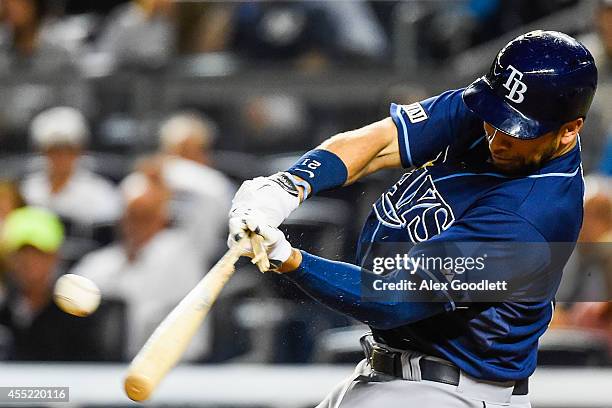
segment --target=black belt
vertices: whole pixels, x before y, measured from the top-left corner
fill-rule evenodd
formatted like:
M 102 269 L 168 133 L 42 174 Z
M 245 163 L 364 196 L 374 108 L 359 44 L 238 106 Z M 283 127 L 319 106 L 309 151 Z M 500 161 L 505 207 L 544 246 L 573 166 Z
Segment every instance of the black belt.
M 403 372 L 401 358 L 401 353 L 393 351 L 377 346 L 373 346 L 364 342 L 364 350 L 372 369 L 377 372 L 400 378 L 403 378 Z M 421 358 L 419 362 L 422 380 L 432 381 L 457 386 L 459 385 L 460 371 L 456 366 L 441 362 Z M 528 379 L 517 381 L 516 380 L 512 395 L 528 395 Z

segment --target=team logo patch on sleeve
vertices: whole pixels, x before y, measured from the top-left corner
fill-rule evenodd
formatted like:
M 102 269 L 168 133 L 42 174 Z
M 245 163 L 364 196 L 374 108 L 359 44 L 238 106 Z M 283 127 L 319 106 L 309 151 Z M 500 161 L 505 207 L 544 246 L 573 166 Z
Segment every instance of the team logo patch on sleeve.
M 420 103 L 416 102 L 408 105 L 402 105 L 402 108 L 411 123 L 417 123 L 428 119 L 428 115 Z

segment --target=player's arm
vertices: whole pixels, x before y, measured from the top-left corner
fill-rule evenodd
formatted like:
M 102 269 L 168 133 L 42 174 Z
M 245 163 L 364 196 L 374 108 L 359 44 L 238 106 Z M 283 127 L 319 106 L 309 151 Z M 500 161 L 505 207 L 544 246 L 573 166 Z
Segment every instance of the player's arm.
M 292 166 L 282 173 L 246 181 L 236 194 L 230 214 L 230 244 L 238 239 L 247 229 L 243 221 L 245 217 L 256 215 L 260 221 L 256 225 L 268 225 L 276 227 L 305 199 L 322 191 L 338 188 L 352 183 L 365 176 L 381 169 L 401 166 L 407 168 L 422 165 L 440 156 L 443 151 L 447 152 L 458 134 L 479 134 L 473 129 L 474 125 L 482 131 L 482 123 L 469 113 L 461 98 L 461 90 L 447 92 L 419 103 L 406 106 L 391 104 L 390 117 L 356 130 L 337 134 L 318 147 L 306 153 Z
M 419 288 L 421 281 L 448 282 L 446 266 L 432 264 L 425 267 L 421 264 L 413 271 L 398 269 L 393 274 L 381 275 L 365 272 L 358 266 L 326 259 L 290 247 L 279 231 L 269 242 L 273 242 L 275 248 L 286 247 L 282 252 L 275 251 L 273 257 L 283 262 L 277 272 L 282 273 L 312 297 L 330 307 L 355 318 L 375 328 L 387 329 L 409 324 L 446 311 L 454 310 L 457 302 L 476 301 L 473 297 L 480 294 L 457 291 L 449 287 L 424 292 L 420 290 L 374 292 L 373 301 L 364 301 L 364 290 L 372 296 L 375 280 L 380 280 L 379 288 L 385 281 L 394 282 L 411 281 Z M 470 269 L 470 273 L 457 269 L 453 279 L 466 283 L 478 283 L 485 280 L 506 282 L 510 291 L 506 295 L 525 301 L 550 302 L 557 288 L 553 283 L 556 278 L 550 275 L 547 268 L 552 258 L 548 243 L 536 228 L 525 220 L 507 211 L 485 206 L 474 209 L 448 229 L 425 243 L 414 246 L 408 253 L 409 259 L 452 259 L 461 260 L 472 259 L 475 263 L 479 256 L 484 266 Z M 499 294 L 498 300 L 505 295 Z M 561 248 L 564 253 L 567 248 Z
M 391 118 L 387 118 L 359 129 L 337 134 L 321 144 L 319 148 L 333 153 L 339 157 L 347 168 L 347 179 L 344 185 L 349 185 L 366 176 L 382 169 L 401 167 L 397 129 Z
M 396 125 L 390 117 L 361 128 L 335 135 L 316 148 L 306 153 L 292 166 L 286 171 L 266 177 L 260 177 L 244 182 L 234 197 L 230 214 L 230 232 L 228 244 L 236 242 L 244 232 L 248 230 L 244 221 L 247 217 L 257 219 L 254 225 L 269 225 L 275 227 L 279 226 L 299 204 L 307 198 L 321 191 L 337 188 L 350 184 L 367 175 L 384 168 L 397 167 L 401 165 Z
M 411 299 L 402 293 L 385 297 L 375 301 L 362 301 L 362 278 L 393 282 L 394 277 L 384 277 L 366 272 L 362 274 L 361 268 L 355 265 L 326 259 L 292 248 L 280 230 L 267 226 L 262 226 L 259 232 L 263 237 L 268 255 L 272 264 L 281 265 L 275 271 L 283 274 L 313 298 L 331 308 L 354 318 L 375 328 L 389 329 L 421 320 L 433 315 L 454 309 L 454 305 L 448 294 L 444 291 L 432 292 L 429 301 Z
M 462 90 L 451 90 L 418 103 L 407 105 L 391 104 L 389 117 L 356 130 L 338 134 L 325 141 L 317 148 L 306 153 L 287 171 L 298 183 L 302 199 L 319 192 L 350 184 L 372 173 L 385 168 L 401 167 L 408 168 L 421 166 L 440 157 L 459 152 L 466 141 L 460 139 L 459 134 L 471 138 L 477 138 L 482 131 L 482 121 L 469 111 L 462 99 Z
M 293 165 L 287 171 L 298 187 L 301 200 L 322 191 L 337 188 L 351 184 L 368 175 L 384 168 L 401 167 L 401 161 L 399 149 L 398 134 L 396 126 L 390 117 L 357 129 L 337 134 L 324 142 L 316 148 L 306 153 Z
M 360 267 L 348 263 L 333 261 L 313 255 L 303 251 L 294 250 L 291 255 L 298 264 L 297 268 L 285 275 L 293 282 L 314 299 L 337 311 L 352 317 L 374 328 L 385 330 L 416 322 L 437 314 L 454 309 L 454 304 L 451 298 L 443 291 L 431 292 L 429 301 L 411 299 L 411 292 L 393 293 L 387 291 L 380 295 L 380 299 L 369 301 L 364 301 L 362 295 L 363 284 L 368 285 L 370 280 L 379 280 L 381 285 L 385 282 L 399 282 L 398 277 L 394 278 L 379 276 L 367 271 L 363 272 Z M 288 266 L 286 261 L 282 266 L 281 272 Z

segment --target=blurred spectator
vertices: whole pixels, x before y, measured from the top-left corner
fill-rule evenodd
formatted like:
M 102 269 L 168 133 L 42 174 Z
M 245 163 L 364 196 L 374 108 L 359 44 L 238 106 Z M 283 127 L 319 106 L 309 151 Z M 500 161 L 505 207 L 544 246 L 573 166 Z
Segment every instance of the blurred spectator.
M 186 112 L 173 115 L 169 118 L 161 125 L 159 133 L 160 150 L 163 153 L 176 158 L 180 158 L 204 165 L 210 165 L 210 150 L 216 136 L 217 129 L 215 124 L 211 121 L 194 112 Z
M 47 12 L 50 5 L 47 0 L 5 0 L 0 3 L 0 76 L 9 77 L 11 81 L 5 81 L 0 89 L 0 98 L 3 102 L 0 108 L 0 142 L 5 149 L 21 150 L 26 147 L 27 126 L 33 115 L 41 110 L 70 99 L 84 104 L 86 98 L 75 77 L 76 69 L 72 55 L 58 38 L 45 29 L 48 25 Z M 64 83 L 60 89 L 57 83 L 67 76 L 72 77 L 69 84 Z
M 577 0 L 516 0 L 512 1 L 494 0 L 468 0 L 467 7 L 469 13 L 476 18 L 477 23 L 474 27 L 472 38 L 472 44 L 478 44 L 491 39 L 502 34 L 515 30 L 518 27 L 535 21 L 562 9 L 577 3 Z
M 567 324 L 574 326 L 596 330 L 602 330 L 607 331 L 611 341 L 612 341 L 612 302 L 583 302 L 575 305 L 567 321 Z M 612 354 L 612 348 L 610 350 Z
M 17 183 L 7 180 L 0 180 L 0 229 L 7 215 L 15 209 L 23 206 L 24 202 L 23 198 L 20 193 Z
M 121 197 L 112 183 L 79 165 L 79 160 L 88 141 L 89 131 L 86 121 L 82 114 L 75 109 L 67 107 L 56 107 L 41 113 L 33 121 L 31 127 L 32 144 L 45 155 L 46 165 L 44 169 L 28 175 L 22 183 L 21 190 L 28 204 L 49 208 L 64 218 L 81 225 L 88 225 L 113 222 L 118 219 L 121 211 Z
M 583 225 L 579 239 L 579 242 L 608 242 L 612 232 L 612 178 L 606 176 L 593 174 L 585 177 L 585 191 L 584 220 Z
M 598 70 L 598 87 L 584 132 L 585 134 L 583 152 L 586 170 L 599 170 L 605 174 L 612 175 L 612 111 L 610 107 L 612 103 L 612 0 L 598 0 L 593 17 L 595 30 L 591 33 L 582 37 L 581 41 L 587 46 L 594 56 Z
M 65 12 L 69 14 L 78 14 L 92 12 L 103 14 L 107 14 L 109 12 L 114 8 L 119 5 L 126 2 L 126 0 L 106 0 L 102 2 L 98 2 L 77 0 L 64 0 L 61 2 L 65 8 Z
M 97 42 L 97 50 L 107 57 L 111 66 L 153 68 L 158 68 L 164 66 L 175 52 L 176 42 L 174 15 L 174 0 L 133 0 L 114 9 L 107 18 L 105 26 Z
M 612 66 L 612 0 L 598 0 L 593 16 L 593 23 L 594 31 L 580 39 L 589 49 L 593 55 L 597 65 L 599 74 L 606 78 L 611 74 Z
M 426 61 L 432 63 L 437 67 L 442 62 L 461 53 L 467 49 L 496 39 L 496 38 L 575 4 L 579 0 L 516 0 L 512 1 L 496 0 L 465 0 L 467 1 L 409 2 L 404 3 L 406 9 L 412 9 L 418 17 L 416 26 L 418 55 Z M 403 44 L 395 44 L 397 48 Z
M 582 147 L 583 161 L 587 172 L 598 170 L 607 174 L 612 174 L 612 111 L 610 107 L 612 103 L 612 0 L 599 0 L 593 16 L 593 32 L 579 39 L 587 46 L 594 56 L 598 70 L 598 88 L 582 134 L 584 142 Z
M 229 47 L 234 28 L 232 24 L 235 4 L 231 2 L 181 2 L 177 4 L 177 45 L 178 51 L 182 54 L 191 54 L 226 51 Z
M 590 175 L 585 178 L 585 191 L 584 220 L 577 248 L 572 256 L 564 273 L 564 280 L 558 294 L 558 298 L 576 302 L 571 305 L 564 305 L 555 312 L 554 327 L 579 327 L 607 337 L 609 342 L 610 360 L 612 362 L 612 304 L 610 300 L 612 296 L 612 178 L 603 176 Z
M 9 214 L 14 210 L 23 206 L 24 205 L 24 201 L 19 191 L 17 183 L 7 180 L 2 180 L 0 183 L 0 232 L 4 221 Z M 0 304 L 4 300 L 6 293 L 6 274 L 8 269 L 8 265 L 4 253 L 0 249 Z
M 43 33 L 42 28 L 49 1 L 44 0 L 4 0 L 0 5 L 0 11 L 2 19 L 2 25 L 0 29 L 0 73 L 4 74 L 17 72 L 44 73 L 56 73 L 66 70 L 72 65 L 71 56 L 68 51 Z
M 331 44 L 335 39 L 335 28 L 326 15 L 307 8 L 304 2 L 298 1 L 293 2 L 289 1 L 265 2 L 250 1 L 241 4 L 237 9 L 235 19 L 235 49 L 249 59 L 262 60 L 273 63 L 280 61 L 297 61 L 309 65 L 309 68 L 318 68 L 327 64 L 327 59 L 330 53 Z
M 596 14 L 597 24 L 597 28 L 601 43 L 601 48 L 597 54 L 597 60 L 599 71 L 605 73 L 608 79 L 611 73 L 612 75 L 612 0 L 600 0 L 600 5 Z
M 584 220 L 579 238 L 580 248 L 583 249 L 584 255 L 591 267 L 598 269 L 603 281 L 604 299 L 612 299 L 612 177 L 590 175 L 585 178 L 585 188 Z
M 240 4 L 236 10 L 235 25 L 235 45 L 237 50 L 249 58 L 259 59 L 267 62 L 284 61 L 296 63 L 300 68 L 307 70 L 319 70 L 331 63 L 337 62 L 366 63 L 370 64 L 374 60 L 380 60 L 387 53 L 387 39 L 371 7 L 366 1 L 353 1 L 328 2 L 320 1 L 282 1 L 266 2 L 250 1 Z
M 126 202 L 126 206 L 121 223 L 122 240 L 109 246 L 92 252 L 84 257 L 71 272 L 91 278 L 100 288 L 103 297 L 123 300 L 127 307 L 127 357 L 133 357 L 142 346 L 157 325 L 188 291 L 196 284 L 203 274 L 200 246 L 208 239 L 206 230 L 201 230 L 198 237 L 189 236 L 184 230 L 169 227 L 169 191 L 160 181 L 134 172 L 122 182 L 121 188 Z M 186 359 L 196 359 L 202 356 L 207 346 L 203 331 L 198 333 L 187 352 Z
M 311 142 L 308 138 L 313 136 L 309 131 L 309 112 L 305 103 L 297 96 L 278 94 L 262 95 L 251 97 L 245 97 L 241 107 L 242 133 L 247 136 L 246 141 L 247 149 L 252 152 L 264 152 L 268 154 L 294 150 L 298 151 Z
M 612 301 L 606 301 L 578 302 L 570 305 L 564 304 L 557 305 L 550 328 L 555 330 L 560 329 L 579 330 L 581 336 L 595 340 L 603 345 L 603 349 L 607 349 L 607 353 L 603 353 L 599 352 L 595 360 L 605 364 L 612 364 Z
M 8 258 L 10 290 L 7 297 L 0 307 L 0 324 L 8 329 L 12 337 L 12 342 L 8 348 L 9 354 L 6 358 L 14 360 L 96 360 L 104 358 L 103 349 L 99 347 L 95 338 L 101 334 L 95 331 L 94 318 L 82 319 L 66 314 L 58 309 L 52 301 L 52 287 L 61 270 L 58 261 L 58 252 L 63 241 L 63 226 L 57 217 L 46 210 L 30 207 L 23 207 L 10 213 L 3 224 L 1 237 L 2 247 Z
M 397 12 L 396 7 L 402 2 L 399 0 L 368 0 L 367 2 L 372 9 L 387 36 L 391 41 L 393 40 L 394 30 L 395 16 Z
M 612 176 L 612 114 L 610 108 L 612 105 L 612 0 L 600 0 L 600 7 L 596 14 L 597 24 L 600 42 L 601 46 L 595 56 L 600 74 L 600 81 L 605 86 L 601 87 L 595 100 L 595 106 L 602 111 L 604 116 L 603 120 L 607 137 L 603 151 L 603 156 L 600 165 L 600 170 L 605 173 Z
M 363 0 L 355 0 L 353 1 L 326 1 L 306 2 L 310 7 L 319 8 L 327 14 L 337 30 L 336 47 L 340 54 L 348 57 L 352 57 L 352 61 L 359 61 L 365 59 L 371 61 L 381 60 L 387 53 L 388 40 L 370 3 Z
M 563 282 L 558 292 L 558 298 L 564 301 L 588 301 L 612 299 L 612 244 L 608 243 L 612 241 L 612 178 L 596 175 L 588 175 L 585 179 L 584 219 L 577 246 L 566 267 L 564 273 Z
M 200 245 L 205 262 L 219 250 L 225 247 L 226 219 L 235 190 L 233 183 L 222 173 L 212 168 L 210 156 L 213 142 L 216 136 L 216 125 L 211 121 L 195 113 L 184 112 L 173 115 L 161 125 L 159 135 L 161 157 L 163 157 L 160 176 L 165 184 L 172 190 L 172 216 L 183 228 L 188 230 L 195 237 L 207 230 L 208 240 Z

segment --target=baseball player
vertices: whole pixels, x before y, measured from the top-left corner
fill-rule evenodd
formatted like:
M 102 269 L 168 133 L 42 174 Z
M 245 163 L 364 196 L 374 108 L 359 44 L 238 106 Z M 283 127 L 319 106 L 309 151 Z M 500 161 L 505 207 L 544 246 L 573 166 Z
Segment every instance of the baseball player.
M 489 73 L 463 89 L 452 90 L 408 106 L 391 104 L 390 117 L 353 131 L 338 134 L 304 155 L 285 172 L 244 182 L 234 199 L 230 217 L 229 245 L 250 231 L 263 235 L 270 259 L 276 261 L 275 269 L 322 303 L 369 325 L 372 331 L 361 340 L 366 357 L 357 367 L 355 373 L 322 401 L 319 408 L 430 407 L 529 407 L 528 379 L 536 367 L 538 338 L 544 333 L 552 317 L 554 293 L 569 253 L 538 250 L 530 257 L 528 248 L 552 247 L 552 243 L 575 243 L 582 223 L 583 186 L 579 135 L 597 86 L 597 71 L 591 54 L 580 42 L 560 32 L 534 30 L 511 41 L 497 54 Z M 441 285 L 430 293 L 435 302 L 411 298 L 408 291 L 400 298 L 364 300 L 362 290 L 370 259 L 385 252 L 385 242 L 405 247 L 405 252 L 427 254 L 427 244 L 458 242 L 516 243 L 526 254 L 517 259 L 518 266 L 498 270 L 509 280 L 544 280 L 551 288 L 547 295 L 526 301 L 522 299 L 471 303 L 455 297 L 456 292 Z M 360 237 L 355 265 L 332 261 L 292 248 L 278 227 L 301 202 L 323 190 L 342 187 L 376 171 L 400 166 L 412 169 L 378 199 L 366 221 Z M 411 276 L 443 281 L 440 271 L 421 268 Z

